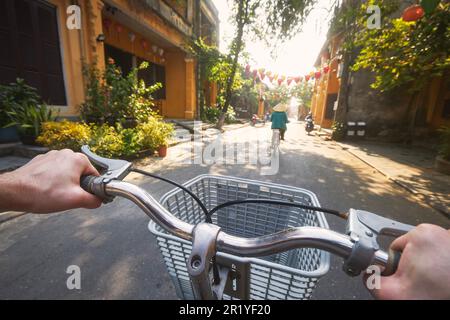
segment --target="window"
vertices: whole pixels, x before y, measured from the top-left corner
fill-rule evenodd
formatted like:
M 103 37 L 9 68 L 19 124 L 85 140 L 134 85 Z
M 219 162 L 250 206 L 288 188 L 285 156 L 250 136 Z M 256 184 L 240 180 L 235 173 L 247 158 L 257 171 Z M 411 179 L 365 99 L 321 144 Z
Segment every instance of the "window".
M 23 78 L 27 84 L 36 88 L 44 101 L 52 105 L 66 105 L 66 99 L 59 40 L 56 7 L 46 2 L 38 0 L 1 0 L 0 5 L 0 41 L 3 45 L 0 51 L 0 84 L 9 84 L 19 78 Z
M 140 79 L 143 79 L 148 86 L 152 85 L 156 83 L 162 83 L 162 88 L 157 91 L 153 93 L 153 98 L 157 100 L 162 100 L 166 99 L 166 94 L 165 85 L 166 87 L 165 78 L 165 68 L 164 66 L 149 62 L 149 68 L 139 71 L 138 75 Z M 145 60 L 138 58 L 136 63 L 139 65 Z
M 114 61 L 116 66 L 118 66 L 122 71 L 123 75 L 128 75 L 131 70 L 133 66 L 133 55 L 131 54 L 111 46 L 105 44 L 105 58 L 107 59 L 112 58 Z
M 157 91 L 153 93 L 153 98 L 157 100 L 162 100 L 166 99 L 165 80 L 165 68 L 164 66 L 153 63 L 147 61 L 149 64 L 149 68 L 139 71 L 138 76 L 139 78 L 144 80 L 147 86 L 150 86 L 158 82 L 162 84 L 162 88 Z M 144 60 L 140 58 L 134 56 L 130 53 L 126 52 L 114 47 L 105 44 L 105 55 L 106 59 L 111 58 L 114 60 L 116 65 L 121 68 L 124 75 L 128 74 L 134 66 L 139 66 Z M 133 63 L 134 59 L 136 64 Z

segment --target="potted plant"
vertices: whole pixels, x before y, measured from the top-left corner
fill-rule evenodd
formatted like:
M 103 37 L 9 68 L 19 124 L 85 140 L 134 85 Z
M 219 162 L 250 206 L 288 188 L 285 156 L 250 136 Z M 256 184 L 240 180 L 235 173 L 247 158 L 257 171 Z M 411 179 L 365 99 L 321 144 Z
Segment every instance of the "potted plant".
M 439 146 L 439 153 L 435 160 L 435 169 L 440 172 L 442 173 L 449 174 L 450 176 L 450 126 L 446 126 L 448 127 L 444 127 L 439 130 L 441 134 L 441 142 Z
M 11 121 L 6 127 L 16 126 L 21 140 L 23 144 L 32 145 L 36 145 L 36 139 L 39 135 L 41 130 L 41 125 L 45 122 L 54 121 L 56 117 L 53 112 L 48 106 L 44 104 L 40 105 L 32 105 L 28 104 L 24 105 L 16 104 L 12 110 L 6 111 Z

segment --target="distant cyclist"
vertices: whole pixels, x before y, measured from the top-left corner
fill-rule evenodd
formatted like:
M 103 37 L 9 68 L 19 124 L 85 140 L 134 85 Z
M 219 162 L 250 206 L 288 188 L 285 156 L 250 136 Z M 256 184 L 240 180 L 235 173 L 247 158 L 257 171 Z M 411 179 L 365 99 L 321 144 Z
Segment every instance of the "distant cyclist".
M 278 129 L 280 132 L 280 136 L 281 140 L 285 140 L 284 137 L 285 133 L 287 129 L 288 118 L 286 113 L 287 109 L 287 105 L 285 103 L 281 103 L 279 104 L 273 108 L 273 111 L 270 119 L 272 123 L 271 129 Z

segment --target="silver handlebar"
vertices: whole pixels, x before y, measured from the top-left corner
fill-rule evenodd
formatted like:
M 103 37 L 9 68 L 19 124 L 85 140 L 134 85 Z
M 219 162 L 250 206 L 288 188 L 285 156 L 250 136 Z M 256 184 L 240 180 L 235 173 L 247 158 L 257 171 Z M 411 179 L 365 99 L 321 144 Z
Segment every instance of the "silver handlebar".
M 217 250 L 222 252 L 240 256 L 254 257 L 274 254 L 297 248 L 309 247 L 327 251 L 347 259 L 352 253 L 355 244 L 349 236 L 341 234 L 331 230 L 315 227 L 298 227 L 289 229 L 269 235 L 253 238 L 245 238 L 233 236 L 219 230 L 216 241 Z M 105 193 L 109 196 L 120 196 L 129 199 L 141 208 L 148 216 L 169 233 L 173 234 L 183 239 L 191 241 L 194 233 L 194 226 L 179 219 L 174 216 L 148 193 L 135 185 L 117 180 L 112 180 L 104 185 L 105 189 Z M 385 267 L 388 262 L 388 254 L 381 250 L 375 250 L 372 263 Z

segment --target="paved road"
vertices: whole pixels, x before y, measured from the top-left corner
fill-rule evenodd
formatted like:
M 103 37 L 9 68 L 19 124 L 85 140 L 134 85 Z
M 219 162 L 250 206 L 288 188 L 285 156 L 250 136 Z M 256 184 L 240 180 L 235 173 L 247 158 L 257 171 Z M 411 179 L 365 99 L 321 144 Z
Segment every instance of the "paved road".
M 50 215 L 25 215 L 0 225 L 0 299 L 170 299 L 176 297 L 154 239 L 147 229 L 148 218 L 127 200 L 117 199 L 112 203 L 93 211 L 81 209 Z M 239 165 L 189 165 L 183 162 L 188 156 L 185 143 L 170 149 L 167 159 L 151 159 L 139 162 L 143 167 L 177 181 L 182 182 L 203 173 L 231 175 L 274 182 L 306 188 L 316 193 L 322 206 L 343 210 L 353 207 L 370 210 L 409 223 L 428 222 L 450 227 L 448 220 L 425 205 L 419 203 L 405 191 L 390 182 L 383 176 L 331 142 L 325 142 L 316 137 L 305 135 L 301 124 L 293 122 L 289 126 L 282 148 L 279 173 L 272 176 L 261 176 L 259 167 L 251 164 Z M 371 299 L 365 290 L 360 279 L 347 278 L 341 271 L 341 261 L 333 257 L 331 270 L 319 283 L 314 295 L 314 299 Z M 252 144 L 258 136 L 269 139 L 269 128 L 247 128 L 231 131 L 226 141 L 236 139 L 241 142 L 246 141 Z M 142 186 L 158 198 L 172 188 L 163 183 L 131 174 L 127 179 Z M 66 268 L 71 265 L 78 265 L 81 269 L 81 290 L 68 290 L 66 286 Z M 343 232 L 344 224 L 331 216 L 328 220 L 332 228 Z

